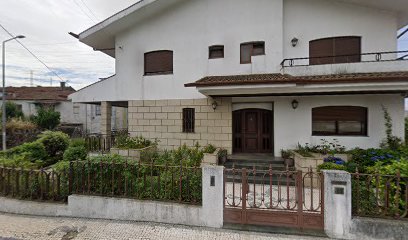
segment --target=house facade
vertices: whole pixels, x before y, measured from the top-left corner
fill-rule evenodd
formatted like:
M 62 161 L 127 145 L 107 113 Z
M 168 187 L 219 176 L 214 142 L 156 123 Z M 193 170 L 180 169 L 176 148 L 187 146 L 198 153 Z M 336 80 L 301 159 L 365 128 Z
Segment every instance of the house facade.
M 347 148 L 359 147 L 363 148 L 378 147 L 385 134 L 383 107 L 388 110 L 393 120 L 393 131 L 396 136 L 404 137 L 404 99 L 408 90 L 408 64 L 402 53 L 397 52 L 397 31 L 408 24 L 408 5 L 402 1 L 392 2 L 386 1 L 318 0 L 144 0 L 118 13 L 78 35 L 80 41 L 115 58 L 116 62 L 116 75 L 100 81 L 69 96 L 76 103 L 101 104 L 101 131 L 109 136 L 112 125 L 112 106 L 128 108 L 128 129 L 131 134 L 159 140 L 159 145 L 164 149 L 173 149 L 183 144 L 192 146 L 197 142 L 202 145 L 211 144 L 228 149 L 229 153 L 272 153 L 276 156 L 280 156 L 280 150 L 293 148 L 299 143 L 319 144 L 322 139 L 330 140 L 336 139 Z

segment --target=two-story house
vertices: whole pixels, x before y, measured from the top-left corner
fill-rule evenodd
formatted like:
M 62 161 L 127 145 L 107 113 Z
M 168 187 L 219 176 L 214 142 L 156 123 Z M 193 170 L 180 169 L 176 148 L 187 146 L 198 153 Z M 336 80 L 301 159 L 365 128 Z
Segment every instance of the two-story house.
M 382 106 L 387 108 L 393 120 L 394 134 L 402 138 L 404 134 L 404 99 L 408 90 L 408 63 L 397 50 L 397 31 L 408 24 L 408 5 L 407 1 L 368 0 L 143 0 L 79 34 L 80 41 L 116 59 L 116 75 L 70 95 L 74 103 L 100 104 L 102 116 L 101 129 L 108 135 L 111 128 L 110 118 L 112 106 L 128 107 L 129 132 L 133 135 L 142 135 L 148 138 L 159 140 L 161 148 L 172 149 L 183 144 L 192 145 L 197 142 L 203 145 L 210 143 L 227 149 L 233 153 L 272 153 L 279 157 L 281 149 L 294 148 L 297 143 L 319 143 L 322 138 L 329 140 L 335 138 L 348 148 L 360 147 L 364 148 L 377 147 L 385 136 L 385 130 Z

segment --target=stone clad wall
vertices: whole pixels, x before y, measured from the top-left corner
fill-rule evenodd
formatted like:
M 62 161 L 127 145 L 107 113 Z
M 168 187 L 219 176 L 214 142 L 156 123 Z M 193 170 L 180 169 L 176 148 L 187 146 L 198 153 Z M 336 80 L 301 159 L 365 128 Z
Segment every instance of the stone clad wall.
M 174 149 L 184 144 L 188 146 L 192 146 L 197 142 L 203 146 L 208 144 L 212 144 L 217 147 L 226 148 L 230 153 L 232 149 L 232 117 L 231 100 L 226 98 L 224 99 L 216 99 L 218 106 L 215 112 L 211 106 L 214 100 L 210 99 L 167 100 L 151 100 L 129 101 L 129 120 L 129 131 L 132 136 L 140 135 L 147 138 L 159 140 L 159 148 L 164 149 Z M 195 133 L 182 133 L 182 108 L 195 108 Z

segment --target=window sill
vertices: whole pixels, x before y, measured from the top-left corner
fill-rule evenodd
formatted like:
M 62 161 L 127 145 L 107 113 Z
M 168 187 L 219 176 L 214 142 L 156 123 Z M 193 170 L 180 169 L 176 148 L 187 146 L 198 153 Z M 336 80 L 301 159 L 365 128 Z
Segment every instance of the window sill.
M 151 76 L 166 75 L 172 75 L 175 73 L 171 72 L 163 72 L 159 73 L 146 73 L 142 76 Z
M 312 134 L 312 137 L 370 137 L 367 135 L 320 135 Z

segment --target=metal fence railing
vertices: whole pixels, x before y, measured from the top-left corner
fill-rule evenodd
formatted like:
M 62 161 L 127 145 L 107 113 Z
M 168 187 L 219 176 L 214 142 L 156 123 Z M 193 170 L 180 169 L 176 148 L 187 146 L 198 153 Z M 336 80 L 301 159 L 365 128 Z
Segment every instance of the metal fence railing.
M 0 167 L 0 195 L 12 198 L 45 201 L 58 201 L 63 202 L 67 200 L 68 196 L 72 194 L 140 199 L 175 202 L 193 204 L 200 204 L 202 199 L 202 185 L 201 181 L 202 171 L 201 167 L 187 167 L 182 165 L 176 166 L 163 165 L 145 164 L 138 162 L 131 161 L 119 162 L 109 162 L 78 161 L 72 162 L 64 168 L 56 170 L 51 169 L 45 170 L 46 169 L 37 170 L 18 168 Z
M 408 220 L 407 216 L 408 210 L 408 177 L 402 177 L 398 171 L 396 175 L 364 174 L 360 173 L 358 171 L 352 174 L 352 198 L 353 216 L 388 218 L 404 220 Z

